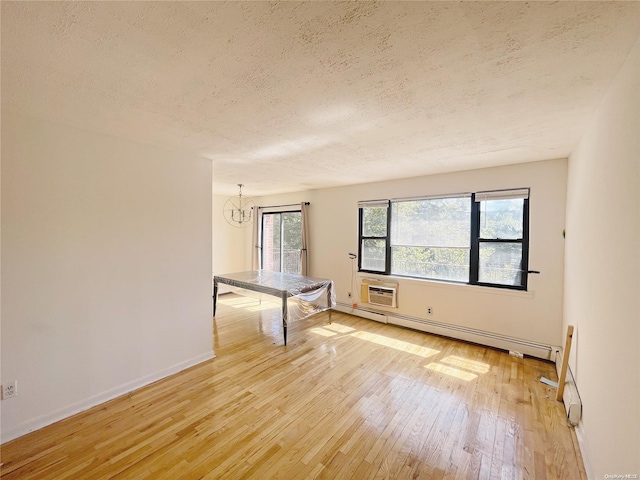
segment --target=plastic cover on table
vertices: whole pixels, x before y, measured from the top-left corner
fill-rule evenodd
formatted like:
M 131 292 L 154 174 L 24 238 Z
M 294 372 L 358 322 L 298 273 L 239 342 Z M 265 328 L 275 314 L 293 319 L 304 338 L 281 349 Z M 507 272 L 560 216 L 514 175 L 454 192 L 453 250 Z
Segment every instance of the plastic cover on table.
M 287 297 L 288 316 L 287 323 L 302 319 L 315 314 L 335 307 L 336 301 L 335 291 L 332 280 L 265 270 L 257 270 L 230 274 L 216 275 L 220 288 L 264 301 L 274 303 L 274 308 L 281 308 L 283 295 Z

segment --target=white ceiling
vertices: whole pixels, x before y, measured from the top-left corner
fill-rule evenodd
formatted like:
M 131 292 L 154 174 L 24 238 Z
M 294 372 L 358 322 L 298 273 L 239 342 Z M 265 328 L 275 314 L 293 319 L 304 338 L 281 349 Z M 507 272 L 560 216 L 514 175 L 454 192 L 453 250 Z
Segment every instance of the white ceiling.
M 2 108 L 123 138 L 211 158 L 214 163 L 214 193 L 237 194 L 236 183 L 245 183 L 244 193 L 252 196 L 563 157 L 569 155 L 599 102 L 640 33 L 640 2 L 388 2 L 384 3 L 290 2 L 2 2 Z

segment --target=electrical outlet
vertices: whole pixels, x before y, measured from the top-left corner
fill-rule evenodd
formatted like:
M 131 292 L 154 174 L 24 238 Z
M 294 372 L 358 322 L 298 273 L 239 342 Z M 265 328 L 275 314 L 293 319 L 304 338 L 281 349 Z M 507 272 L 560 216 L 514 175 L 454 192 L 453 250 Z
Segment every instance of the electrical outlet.
M 9 399 L 7 398 L 15 397 L 17 394 L 17 381 L 13 381 L 6 384 L 2 385 L 2 400 Z
M 509 356 L 510 355 L 517 358 L 523 358 L 523 354 L 521 352 L 515 351 L 510 350 L 509 352 Z
M 433 313 L 433 308 L 431 307 L 427 307 L 427 313 L 428 315 L 432 315 Z

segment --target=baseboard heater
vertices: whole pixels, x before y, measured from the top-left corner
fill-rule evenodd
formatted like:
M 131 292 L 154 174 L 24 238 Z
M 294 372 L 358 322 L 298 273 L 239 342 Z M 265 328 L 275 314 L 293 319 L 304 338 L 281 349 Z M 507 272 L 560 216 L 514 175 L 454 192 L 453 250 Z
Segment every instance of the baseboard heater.
M 386 314 L 378 312 L 371 310 L 364 309 L 359 307 L 354 309 L 352 305 L 341 302 L 336 302 L 336 310 L 346 313 L 358 316 L 364 318 L 382 323 L 388 323 Z
M 576 386 L 574 377 L 570 368 L 567 368 L 566 381 L 563 393 L 563 401 L 567 417 L 568 423 L 573 426 L 578 425 L 582 411 L 582 403 Z M 556 353 L 555 363 L 558 377 L 560 377 L 560 371 L 562 359 L 561 351 L 559 349 Z
M 554 361 L 552 354 L 558 351 L 557 347 L 547 345 L 476 329 L 403 315 L 382 313 L 359 306 L 355 308 L 345 303 L 337 302 L 337 310 L 384 323 L 392 324 L 430 333 L 446 336 L 506 350 L 515 350 L 542 359 Z M 428 328 L 417 328 L 422 325 Z

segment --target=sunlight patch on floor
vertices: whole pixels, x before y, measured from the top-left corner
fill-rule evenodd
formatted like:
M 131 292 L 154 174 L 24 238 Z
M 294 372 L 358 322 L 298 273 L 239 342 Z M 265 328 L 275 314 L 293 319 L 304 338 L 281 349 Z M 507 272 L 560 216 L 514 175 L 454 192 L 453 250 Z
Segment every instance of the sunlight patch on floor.
M 248 310 L 254 312 L 279 308 L 279 306 L 275 304 L 262 301 L 264 303 L 257 305 L 245 307 Z
M 355 329 L 354 328 L 343 325 L 336 323 L 330 323 L 332 324 L 325 325 L 324 328 L 327 329 L 340 333 L 349 333 L 355 331 Z
M 337 323 L 331 323 L 318 327 L 310 328 L 308 332 L 324 337 L 334 337 L 340 334 L 346 335 L 407 353 L 425 358 L 432 357 L 441 351 L 378 334 L 357 330 L 351 327 Z M 489 373 L 491 366 L 486 363 L 454 355 L 449 355 L 436 362 L 429 363 L 425 368 L 443 374 L 466 381 L 471 381 L 477 379 L 479 374 Z M 220 298 L 218 301 L 233 308 L 244 309 L 254 312 L 281 307 L 274 302 L 244 297 Z
M 321 335 L 322 336 L 329 337 L 337 335 L 337 332 L 330 331 L 325 329 L 326 328 L 319 327 L 315 327 L 317 328 L 311 328 L 309 331 L 315 334 Z
M 250 311 L 260 311 L 268 309 L 280 308 L 279 303 L 247 297 L 236 297 L 228 298 L 218 297 L 218 303 L 238 309 L 246 309 Z
M 476 379 L 479 375 L 462 370 L 448 366 L 437 363 L 430 363 L 424 367 L 436 372 L 441 373 L 461 379 L 466 381 L 470 381 Z
M 367 332 L 358 331 L 350 334 L 351 336 L 377 344 L 385 346 L 426 358 L 437 354 L 440 351 L 399 340 L 380 335 Z
M 490 369 L 490 365 L 479 361 L 467 359 L 466 358 L 453 355 L 451 355 L 440 360 L 441 363 L 445 363 L 462 369 L 471 371 L 477 373 L 487 373 Z
M 217 302 L 225 305 L 237 307 L 238 306 L 242 306 L 251 305 L 259 303 L 259 300 L 251 298 L 238 296 L 228 298 L 222 297 L 218 298 Z

